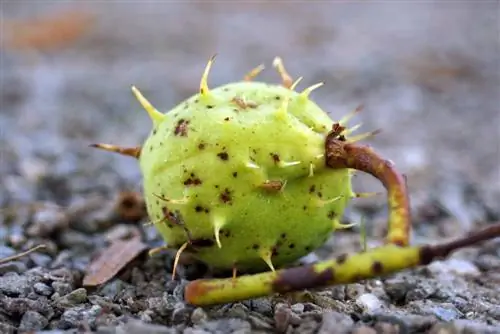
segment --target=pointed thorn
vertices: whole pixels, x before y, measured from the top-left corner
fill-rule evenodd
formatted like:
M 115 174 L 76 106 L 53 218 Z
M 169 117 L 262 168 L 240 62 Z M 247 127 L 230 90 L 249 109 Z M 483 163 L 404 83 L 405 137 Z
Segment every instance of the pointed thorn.
M 92 144 L 88 146 L 95 148 L 96 148 L 110 152 L 117 153 L 123 155 L 132 157 L 138 159 L 140 155 L 141 150 L 141 146 L 133 147 L 121 147 L 114 145 L 108 144 L 98 143 L 96 144 Z
M 295 89 L 301 81 L 303 78 L 304 77 L 300 77 L 290 86 L 290 90 L 295 90 Z
M 153 193 L 153 196 L 157 197 L 159 199 L 169 203 L 176 204 L 187 204 L 189 201 L 189 197 L 184 197 L 184 198 L 179 200 L 175 200 L 164 197 L 164 196 Z
M 150 257 L 151 257 L 164 250 L 167 250 L 169 247 L 166 245 L 162 245 L 164 246 L 155 247 L 149 250 L 148 255 Z
M 266 252 L 262 252 L 260 255 L 262 259 L 268 266 L 273 272 L 275 272 L 275 268 L 274 267 L 271 259 L 272 255 L 272 252 L 270 251 L 264 251 Z
M 340 229 L 346 229 L 351 228 L 357 225 L 356 223 L 343 224 L 338 220 L 334 220 L 333 227 L 335 230 Z
M 159 124 L 165 117 L 165 115 L 158 111 L 142 94 L 135 86 L 132 86 L 131 89 L 135 96 L 138 101 L 141 105 L 147 112 L 148 113 L 150 118 L 155 126 Z
M 260 65 L 254 68 L 250 71 L 244 76 L 244 81 L 250 81 L 254 80 L 257 75 L 261 73 L 265 68 L 264 64 L 260 64 Z
M 209 73 L 217 55 L 215 53 L 210 59 L 207 64 L 201 79 L 200 86 L 200 94 L 203 96 L 207 96 L 209 93 L 208 81 L 208 77 Z
M 225 219 L 219 216 L 213 216 L 212 219 L 212 221 L 214 229 L 214 236 L 217 244 L 219 248 L 223 248 L 222 247 L 220 239 L 220 231 L 225 224 Z
M 237 276 L 237 269 L 236 265 L 233 265 L 232 272 L 232 279 L 235 280 Z
M 314 175 L 314 170 L 315 166 L 312 162 L 309 167 L 309 172 L 308 177 L 313 177 Z
M 260 166 L 253 162 L 254 161 L 250 161 L 246 163 L 246 167 L 248 168 L 255 169 L 260 169 Z
M 340 125 L 345 126 L 349 121 L 351 119 L 357 114 L 362 111 L 363 107 L 364 107 L 363 105 L 359 105 L 357 108 L 346 115 L 338 122 Z
M 179 249 L 176 253 L 174 262 L 173 266 L 172 277 L 172 281 L 175 280 L 176 272 L 180 257 L 182 253 L 187 247 L 189 244 L 189 242 L 185 242 Z
M 293 84 L 293 80 L 289 74 L 287 72 L 284 66 L 282 59 L 280 57 L 276 57 L 273 61 L 273 65 L 277 70 L 282 80 L 282 85 L 286 88 L 290 88 Z
M 362 123 L 359 123 L 349 128 L 346 128 L 341 134 L 345 136 L 347 136 L 352 133 L 359 129 L 362 125 Z
M 289 98 L 284 98 L 282 103 L 281 105 L 276 112 L 276 115 L 275 113 L 276 118 L 283 120 L 286 120 L 288 116 L 288 112 Z
M 320 208 L 325 206 L 326 205 L 337 201 L 343 197 L 344 196 L 338 196 L 328 200 L 323 200 L 316 197 L 313 198 L 314 202 L 316 202 L 316 206 Z
M 325 84 L 322 82 L 320 82 L 305 89 L 301 92 L 300 96 L 305 99 L 307 99 L 312 92 L 313 91 L 319 88 Z
M 218 248 L 222 248 L 221 242 L 220 239 L 220 229 L 216 227 L 215 226 L 214 233 L 215 237 Z
M 277 163 L 280 168 L 284 168 L 294 166 L 301 164 L 301 161 L 293 161 L 289 162 L 281 161 Z
M 347 142 L 349 143 L 353 143 L 357 142 L 373 137 L 378 134 L 383 130 L 380 129 L 378 129 L 370 132 L 364 133 L 354 136 L 347 138 Z

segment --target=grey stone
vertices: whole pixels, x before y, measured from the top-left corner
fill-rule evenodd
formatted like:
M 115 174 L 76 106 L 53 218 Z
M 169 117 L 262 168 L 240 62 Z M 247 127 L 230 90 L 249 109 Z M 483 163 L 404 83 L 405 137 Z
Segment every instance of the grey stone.
M 20 323 L 19 328 L 20 331 L 28 331 L 41 330 L 45 328 L 48 324 L 48 320 L 44 316 L 37 312 L 33 311 L 27 311 L 23 316 Z
M 15 273 L 9 273 L 0 277 L 0 291 L 6 294 L 6 295 L 15 297 L 20 296 L 25 296 L 31 291 L 34 280 L 30 277 L 22 275 Z
M 54 291 L 53 288 L 43 283 L 39 282 L 34 284 L 33 288 L 36 293 L 40 295 L 47 296 L 51 296 Z
M 85 288 L 80 288 L 70 292 L 70 293 L 60 297 L 55 300 L 58 305 L 62 307 L 69 307 L 77 305 L 83 303 L 88 300 L 87 299 L 87 292 Z

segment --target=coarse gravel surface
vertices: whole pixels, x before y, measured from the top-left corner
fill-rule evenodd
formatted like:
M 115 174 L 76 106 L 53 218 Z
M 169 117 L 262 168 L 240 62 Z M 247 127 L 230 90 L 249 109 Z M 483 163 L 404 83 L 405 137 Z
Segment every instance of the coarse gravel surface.
M 89 148 L 90 143 L 107 142 L 130 146 L 139 145 L 149 133 L 150 120 L 130 93 L 130 84 L 136 85 L 161 111 L 166 111 L 196 92 L 203 69 L 211 54 L 219 54 L 208 81 L 211 87 L 240 79 L 248 70 L 263 62 L 268 68 L 258 79 L 273 82 L 280 80 L 270 65 L 274 56 L 282 56 L 291 75 L 304 76 L 301 87 L 324 81 L 326 85 L 313 93 L 313 99 L 337 119 L 363 103 L 365 109 L 354 120 L 363 122 L 363 129 L 383 129 L 369 143 L 407 176 L 414 219 L 412 243 L 432 243 L 457 237 L 477 228 L 500 221 L 500 98 L 499 90 L 500 62 L 500 6 L 498 1 L 382 1 L 366 3 L 239 1 L 176 2 L 172 1 L 47 1 L 1 0 L 0 95 L 0 206 L 0 259 L 43 243 L 47 247 L 0 266 L 0 333 L 190 333 L 500 333 L 500 239 L 456 252 L 450 259 L 383 278 L 308 292 L 294 298 L 276 296 L 204 308 L 195 308 L 183 302 L 183 285 L 204 273 L 201 266 L 183 263 L 179 269 L 180 280 L 170 280 L 174 253 L 167 250 L 150 257 L 143 253 L 110 281 L 96 288 L 83 288 L 85 270 L 112 241 L 138 236 L 151 248 L 162 244 L 158 234 L 141 214 L 140 197 L 134 197 L 133 210 L 125 204 L 123 194 L 141 193 L 141 177 L 135 160 Z M 346 213 L 345 221 L 358 222 L 365 217 L 370 248 L 382 243 L 387 215 L 385 196 L 356 200 Z M 333 234 L 325 245 L 309 256 L 308 260 L 324 259 L 349 250 L 360 251 L 360 230 L 359 226 Z M 361 174 L 354 179 L 355 190 L 382 191 L 379 182 Z M 35 22 L 35 17 L 53 17 L 52 23 Z M 28 39 L 35 31 L 38 38 Z

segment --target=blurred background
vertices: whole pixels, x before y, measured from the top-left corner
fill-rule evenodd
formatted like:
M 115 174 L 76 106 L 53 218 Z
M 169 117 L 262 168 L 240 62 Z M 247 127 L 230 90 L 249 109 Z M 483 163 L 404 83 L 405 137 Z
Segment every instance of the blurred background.
M 208 79 L 211 87 L 242 79 L 246 72 L 263 62 L 267 67 L 258 80 L 279 83 L 281 79 L 272 67 L 273 58 L 280 55 L 293 78 L 304 77 L 298 89 L 325 82 L 311 97 L 336 120 L 363 104 L 365 108 L 350 124 L 363 123 L 362 131 L 383 130 L 367 142 L 408 177 L 414 225 L 412 243 L 434 243 L 500 220 L 500 26 L 498 1 L 188 1 L 0 0 L 0 214 L 0 259 L 43 243 L 47 247 L 10 262 L 0 260 L 0 332 L 79 328 L 83 331 L 126 321 L 128 315 L 143 320 L 142 327 L 128 332 L 159 333 L 159 328 L 144 329 L 148 322 L 186 327 L 195 322 L 195 312 L 183 303 L 181 280 L 171 281 L 173 249 L 126 266 L 147 247 L 164 245 L 153 226 L 142 226 L 147 220 L 141 200 L 141 178 L 136 160 L 90 148 L 89 144 L 101 142 L 130 146 L 140 145 L 151 130 L 150 119 L 133 96 L 129 87 L 135 84 L 158 109 L 165 112 L 197 92 L 204 67 L 214 53 L 219 54 Z M 500 325 L 498 288 L 500 281 L 499 243 L 494 241 L 483 247 L 463 250 L 452 260 L 397 275 L 392 279 L 340 286 L 322 291 L 322 299 L 295 305 L 296 333 L 312 333 L 322 320 L 326 332 L 341 330 L 385 303 L 388 316 L 402 317 L 419 334 L 439 320 L 468 319 L 480 324 Z M 384 195 L 356 200 L 346 213 L 346 221 L 368 223 L 369 248 L 383 241 L 387 219 L 386 197 L 380 184 L 370 176 L 360 174 L 353 180 L 356 191 L 382 191 Z M 234 313 L 263 328 L 282 327 L 292 333 L 292 325 L 278 323 L 285 315 L 266 298 L 254 303 L 234 304 Z M 360 225 L 350 230 L 337 231 L 309 260 L 360 250 Z M 250 328 L 250 322 L 233 320 L 209 322 L 216 333 L 225 333 L 232 329 Z M 178 268 L 179 277 L 190 279 L 202 277 L 202 269 L 182 263 Z M 234 317 L 229 306 L 212 314 L 197 308 L 197 318 Z M 84 281 L 107 282 L 94 291 Z M 127 239 L 118 253 L 108 245 Z M 312 321 L 309 310 L 324 313 Z M 133 243 L 137 235 L 144 244 Z
M 140 189 L 140 175 L 135 161 L 88 148 L 89 143 L 106 142 L 124 145 L 139 145 L 149 133 L 150 120 L 130 93 L 130 85 L 135 84 L 159 110 L 166 111 L 196 92 L 204 66 L 211 54 L 218 53 L 208 84 L 214 86 L 241 79 L 248 70 L 263 62 L 268 68 L 258 79 L 272 82 L 280 82 L 271 64 L 275 56 L 282 56 L 293 77 L 304 76 L 300 89 L 323 80 L 327 84 L 313 93 L 313 98 L 335 118 L 339 118 L 363 103 L 365 109 L 352 123 L 363 122 L 364 131 L 380 128 L 384 131 L 368 142 L 380 153 L 393 161 L 408 178 L 414 211 L 431 199 L 458 219 L 466 230 L 475 222 L 498 216 L 500 196 L 499 34 L 498 1 L 412 1 L 346 2 L 204 1 L 195 2 L 161 1 L 128 2 L 80 1 L 29 1 L 1 0 L 2 23 L 0 109 L 1 148 L 0 175 L 2 183 L 0 202 L 48 200 L 67 206 L 77 197 L 97 192 L 112 193 L 125 188 Z M 357 190 L 380 191 L 380 185 L 370 177 L 361 176 L 355 179 Z M 368 199 L 369 203 L 385 206 L 383 196 L 378 199 Z

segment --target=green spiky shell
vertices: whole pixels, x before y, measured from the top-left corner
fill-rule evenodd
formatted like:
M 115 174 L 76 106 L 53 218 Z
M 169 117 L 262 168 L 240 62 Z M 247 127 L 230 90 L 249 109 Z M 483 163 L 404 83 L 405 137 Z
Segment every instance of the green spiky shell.
M 140 166 L 143 176 L 145 198 L 149 215 L 169 247 L 179 247 L 190 239 L 190 246 L 185 250 L 215 270 L 226 270 L 235 267 L 240 271 L 261 271 L 269 267 L 264 260 L 272 254 L 271 261 L 277 267 L 293 262 L 323 244 L 334 229 L 352 194 L 349 171 L 345 169 L 335 170 L 325 168 L 324 148 L 325 138 L 333 123 L 329 116 L 307 97 L 285 87 L 257 82 L 237 82 L 213 89 L 204 94 L 198 94 L 186 100 L 167 113 L 162 121 L 157 123 L 141 149 Z M 220 240 L 220 249 L 215 237 L 218 233 Z M 268 185 L 277 185 L 284 185 L 281 189 Z M 246 105 L 236 101 L 246 101 Z

